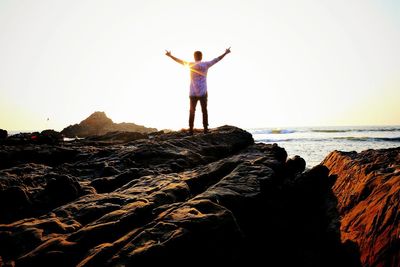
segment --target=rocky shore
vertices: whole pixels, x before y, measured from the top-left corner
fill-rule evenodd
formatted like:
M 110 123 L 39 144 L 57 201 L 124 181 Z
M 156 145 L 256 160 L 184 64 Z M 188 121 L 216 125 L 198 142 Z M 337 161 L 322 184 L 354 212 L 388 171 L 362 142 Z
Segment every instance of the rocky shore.
M 361 173 L 356 166 L 364 164 L 365 160 L 357 160 L 357 153 L 350 159 L 335 151 L 320 165 L 305 171 L 305 162 L 300 156 L 288 160 L 286 150 L 273 144 L 255 144 L 250 133 L 235 127 L 224 126 L 212 130 L 207 134 L 188 135 L 185 131 L 165 133 L 141 133 L 119 132 L 68 142 L 57 139 L 51 142 L 40 142 L 27 138 L 20 142 L 0 139 L 0 266 L 139 266 L 161 264 L 180 266 L 219 265 L 236 265 L 255 266 L 261 263 L 268 266 L 361 266 L 360 258 L 364 266 L 390 266 L 399 260 L 394 246 L 398 244 L 399 150 L 392 150 L 394 157 L 385 161 L 375 161 L 376 166 L 368 169 L 376 175 L 354 181 L 352 172 Z M 362 189 L 360 194 L 354 197 L 346 198 L 355 189 L 349 185 L 349 178 L 353 184 L 365 183 L 369 189 Z M 354 233 L 353 228 L 368 223 L 374 230 Z M 355 215 L 363 206 L 372 207 L 369 213 Z M 380 213 L 373 223 L 365 219 Z M 386 165 L 390 161 L 384 172 L 377 167 Z M 382 178 L 375 178 L 383 173 Z

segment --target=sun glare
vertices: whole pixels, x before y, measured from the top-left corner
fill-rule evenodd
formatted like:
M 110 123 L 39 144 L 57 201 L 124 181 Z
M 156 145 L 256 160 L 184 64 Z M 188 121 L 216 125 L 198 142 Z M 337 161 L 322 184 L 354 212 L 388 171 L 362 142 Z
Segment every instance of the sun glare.
M 184 66 L 186 69 L 190 71 L 190 67 L 189 63 L 185 63 Z

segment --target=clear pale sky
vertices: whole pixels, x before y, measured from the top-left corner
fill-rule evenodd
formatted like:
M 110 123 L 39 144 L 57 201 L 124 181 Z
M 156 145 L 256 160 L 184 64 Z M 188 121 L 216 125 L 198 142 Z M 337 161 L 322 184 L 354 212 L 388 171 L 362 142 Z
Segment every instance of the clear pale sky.
M 133 122 L 152 127 L 178 129 L 187 127 L 189 103 L 189 71 L 165 56 L 164 49 L 172 50 L 172 54 L 184 60 L 192 60 L 194 50 L 202 50 L 204 61 L 220 56 L 230 45 L 232 52 L 209 70 L 208 77 L 210 127 L 230 124 L 245 128 L 252 127 L 360 125 L 400 125 L 400 1 L 395 0 L 275 1 L 259 0 L 205 0 L 199 1 L 181 0 L 113 1 L 90 0 L 0 0 L 0 128 L 11 130 L 38 130 L 49 128 L 60 130 L 68 125 L 79 122 L 95 111 L 104 111 L 116 122 Z M 201 114 L 199 105 L 195 125 L 201 128 Z

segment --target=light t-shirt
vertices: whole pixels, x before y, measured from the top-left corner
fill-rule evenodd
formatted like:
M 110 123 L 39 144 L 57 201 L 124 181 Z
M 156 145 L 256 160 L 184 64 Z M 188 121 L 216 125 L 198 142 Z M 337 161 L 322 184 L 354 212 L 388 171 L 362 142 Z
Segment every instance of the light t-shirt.
M 207 75 L 208 69 L 220 60 L 219 58 L 215 58 L 214 60 L 208 61 L 191 62 L 189 63 L 188 64 L 190 68 L 190 92 L 189 96 L 201 97 L 206 95 L 207 93 Z

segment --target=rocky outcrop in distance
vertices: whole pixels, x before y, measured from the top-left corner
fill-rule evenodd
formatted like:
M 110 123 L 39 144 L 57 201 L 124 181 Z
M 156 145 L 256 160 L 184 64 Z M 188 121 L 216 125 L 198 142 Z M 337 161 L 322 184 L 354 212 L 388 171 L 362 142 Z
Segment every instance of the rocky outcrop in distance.
M 325 166 L 317 166 L 310 170 L 304 170 L 305 162 L 300 156 L 288 160 L 286 150 L 274 144 L 254 144 L 251 134 L 236 127 L 224 126 L 212 130 L 207 134 L 195 134 L 191 136 L 184 132 L 161 133 L 150 138 L 106 145 L 94 142 L 89 144 L 83 140 L 52 145 L 29 144 L 23 147 L 12 145 L 0 145 L 0 156 L 15 158 L 0 169 L 0 261 L 5 266 L 151 266 L 158 264 L 181 266 L 206 264 L 255 266 L 261 263 L 270 266 L 359 266 L 357 246 L 351 242 L 341 243 L 339 214 L 336 208 L 337 200 L 331 188 L 335 181 Z M 32 154 L 42 157 L 39 161 Z
M 87 118 L 78 124 L 71 125 L 63 129 L 60 133 L 69 138 L 94 136 L 95 135 L 103 135 L 109 132 L 131 132 L 146 133 L 157 132 L 157 129 L 153 128 L 149 128 L 133 123 L 114 123 L 111 119 L 107 117 L 105 113 L 97 111 L 92 114 Z
M 400 266 L 400 214 L 399 210 L 400 196 L 400 147 L 388 149 L 367 150 L 360 153 L 335 151 L 328 155 L 322 163 L 330 169 L 331 175 L 337 175 L 337 180 L 333 188 L 334 193 L 338 200 L 338 210 L 342 218 L 341 223 L 341 229 L 342 241 L 350 240 L 358 245 L 363 266 L 389 266 L 393 267 Z

